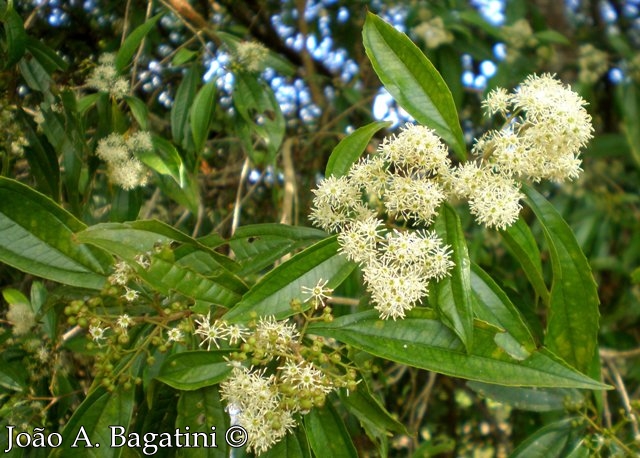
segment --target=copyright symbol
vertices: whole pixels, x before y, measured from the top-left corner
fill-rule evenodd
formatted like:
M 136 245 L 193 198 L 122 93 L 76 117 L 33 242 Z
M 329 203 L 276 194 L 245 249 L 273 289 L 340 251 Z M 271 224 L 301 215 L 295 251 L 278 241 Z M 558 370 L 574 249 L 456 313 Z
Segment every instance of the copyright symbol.
M 248 440 L 248 435 L 246 430 L 242 427 L 238 425 L 234 425 L 229 428 L 226 432 L 225 436 L 225 440 L 228 445 L 234 448 L 239 448 L 246 444 Z

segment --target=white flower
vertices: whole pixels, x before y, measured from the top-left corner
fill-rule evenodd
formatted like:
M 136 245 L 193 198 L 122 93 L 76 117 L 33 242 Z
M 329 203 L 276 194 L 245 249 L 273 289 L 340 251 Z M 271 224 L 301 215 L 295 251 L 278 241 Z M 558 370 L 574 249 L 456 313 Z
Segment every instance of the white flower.
M 330 299 L 330 295 L 334 289 L 326 287 L 328 280 L 323 281 L 321 278 L 317 283 L 314 287 L 310 287 L 302 286 L 301 288 L 303 293 L 308 295 L 304 302 L 312 301 L 315 308 L 324 307 L 325 305 L 325 300 Z
M 236 50 L 235 50 L 237 62 L 250 72 L 259 72 L 264 70 L 265 61 L 268 56 L 268 49 L 259 42 L 249 41 L 238 43 Z
M 125 79 L 119 76 L 115 67 L 115 54 L 103 54 L 99 59 L 99 63 L 93 70 L 87 80 L 87 86 L 102 92 L 110 93 L 114 98 L 119 99 L 128 94 L 129 90 L 129 85 Z
M 110 180 L 115 184 L 126 190 L 131 190 L 137 187 L 147 185 L 147 171 L 144 165 L 139 160 L 132 158 L 125 161 L 109 163 L 108 171 Z
M 135 290 L 125 287 L 125 292 L 122 297 L 126 299 L 128 302 L 132 302 L 136 300 L 139 296 L 139 292 Z
M 211 323 L 210 318 L 210 311 L 207 316 L 200 315 L 200 320 L 194 320 L 197 326 L 195 334 L 200 336 L 203 339 L 199 346 L 201 346 L 207 343 L 207 350 L 210 350 L 212 342 L 219 350 L 220 347 L 218 341 L 224 339 L 227 334 L 227 328 L 225 322 L 217 320 Z
M 424 40 L 427 47 L 433 50 L 443 44 L 450 43 L 454 40 L 453 34 L 447 30 L 441 17 L 437 16 L 430 20 L 422 23 L 414 28 L 414 32 Z
M 116 323 L 119 327 L 123 329 L 127 329 L 129 327 L 133 324 L 133 320 L 128 314 L 124 314 L 120 316 L 119 316 Z
M 96 325 L 93 325 L 89 327 L 89 333 L 93 341 L 98 343 L 98 344 L 102 343 L 100 342 L 105 339 L 105 335 L 104 337 L 105 331 L 109 329 L 108 327 L 104 328 L 102 328 Z
M 178 328 L 172 328 L 167 331 L 168 342 L 179 342 L 183 339 L 183 335 L 182 331 Z
M 469 205 L 471 212 L 475 217 L 478 222 L 486 226 L 500 229 L 504 229 L 514 223 L 518 218 L 521 207 L 519 200 L 523 199 L 524 195 L 519 190 L 519 185 L 513 180 L 503 175 L 498 174 L 486 175 L 492 178 L 479 187 L 469 199 Z
M 295 324 L 284 321 L 277 321 L 274 316 L 268 316 L 266 317 L 261 317 L 256 327 L 254 335 L 256 342 L 256 347 L 263 351 L 269 356 L 274 357 L 283 354 L 290 354 L 292 351 L 292 346 L 299 343 L 300 335 Z
M 18 303 L 9 303 L 9 309 L 6 315 L 7 319 L 13 325 L 13 334 L 16 336 L 26 335 L 36 323 L 35 315 L 29 304 L 18 302 Z

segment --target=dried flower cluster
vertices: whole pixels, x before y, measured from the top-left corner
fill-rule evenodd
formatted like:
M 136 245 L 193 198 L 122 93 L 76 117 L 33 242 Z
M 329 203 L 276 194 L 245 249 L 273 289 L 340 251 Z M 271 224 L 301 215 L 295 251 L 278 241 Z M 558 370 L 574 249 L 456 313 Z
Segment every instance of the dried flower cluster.
M 268 54 L 268 50 L 265 46 L 258 42 L 252 41 L 246 41 L 238 44 L 234 52 L 235 62 L 246 71 L 251 72 L 262 72 L 265 68 L 265 64 Z
M 347 176 L 326 178 L 315 191 L 314 205 L 310 217 L 316 225 L 330 232 L 337 232 L 341 250 L 348 258 L 362 265 L 366 285 L 381 318 L 401 318 L 428 293 L 428 281 L 445 278 L 452 267 L 448 249 L 434 233 L 424 230 L 394 228 L 399 221 L 402 227 L 429 226 L 437 215 L 441 204 L 450 199 L 465 199 L 478 222 L 488 227 L 503 229 L 517 221 L 521 205 L 520 180 L 525 179 L 537 182 L 544 179 L 560 182 L 576 178 L 581 171 L 579 154 L 592 135 L 591 118 L 584 107 L 584 100 L 552 76 L 547 74 L 540 76 L 529 76 L 512 94 L 503 89 L 495 89 L 487 97 L 483 105 L 489 115 L 501 114 L 506 120 L 502 129 L 490 131 L 479 139 L 473 149 L 478 160 L 452 167 L 446 146 L 432 130 L 422 126 L 408 125 L 396 136 L 384 140 L 376 154 L 361 160 L 352 166 Z M 382 213 L 388 215 L 387 224 L 381 217 Z
M 125 139 L 121 134 L 113 133 L 99 141 L 96 151 L 96 154 L 107 163 L 108 174 L 111 181 L 126 190 L 130 190 L 147 184 L 147 170 L 143 164 L 134 156 L 134 152 L 140 152 L 152 150 L 153 146 L 150 133 L 142 131 L 136 133 Z
M 115 55 L 111 53 L 100 55 L 98 66 L 95 67 L 86 82 L 87 86 L 98 91 L 108 93 L 116 99 L 120 99 L 129 93 L 129 85 L 125 78 L 119 75 L 115 66 Z

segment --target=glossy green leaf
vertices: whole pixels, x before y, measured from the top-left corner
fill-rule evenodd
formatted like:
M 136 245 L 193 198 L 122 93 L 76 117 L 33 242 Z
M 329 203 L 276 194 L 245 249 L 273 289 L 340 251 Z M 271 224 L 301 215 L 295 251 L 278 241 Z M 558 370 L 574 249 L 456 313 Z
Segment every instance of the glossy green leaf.
M 569 388 L 602 389 L 606 386 L 578 372 L 544 349 L 536 350 L 524 361 L 515 360 L 495 344 L 494 339 L 495 332 L 479 325 L 474 331 L 474 347 L 468 355 L 460 339 L 429 310 L 417 308 L 411 311 L 404 320 L 380 320 L 376 311 L 368 311 L 337 318 L 331 323 L 312 323 L 308 332 L 338 340 L 382 358 L 448 375 L 467 379 L 512 386 L 562 387 Z
M 344 423 L 342 419 L 330 403 L 327 403 L 323 409 L 313 408 L 309 414 L 304 417 L 307 434 L 311 448 L 316 456 L 324 456 L 336 458 L 349 457 L 357 457 L 358 454 Z
M 624 114 L 622 122 L 622 127 L 628 143 L 632 157 L 635 162 L 636 166 L 640 168 L 640 125 L 638 125 L 637 120 L 640 119 L 640 96 L 636 84 L 622 84 L 617 88 L 616 93 L 620 105 Z
M 528 185 L 522 187 L 527 197 L 526 202 L 536 215 L 543 229 L 551 257 L 553 276 L 550 298 L 545 345 L 583 373 L 588 373 L 596 347 L 599 324 L 599 301 L 597 289 L 589 263 L 576 240 L 570 228 L 555 208 L 540 194 Z
M 185 148 L 191 135 L 189 125 L 189 113 L 194 100 L 198 84 L 200 80 L 199 72 L 200 68 L 194 65 L 189 68 L 177 90 L 170 114 L 171 124 L 171 132 L 174 143 Z
M 572 424 L 577 418 L 567 418 L 548 425 L 542 428 L 528 438 L 513 451 L 509 458 L 562 458 L 566 457 L 565 451 L 571 439 Z
M 130 64 L 138 48 L 147 34 L 153 29 L 163 13 L 160 13 L 146 21 L 146 22 L 135 28 L 127 37 L 122 44 L 115 58 L 115 66 L 118 73 L 122 73 L 125 68 Z
M 475 264 L 471 264 L 471 288 L 475 299 L 473 303 L 475 316 L 479 319 L 498 327 L 511 336 L 516 344 L 522 345 L 522 352 L 526 355 L 530 352 L 535 350 L 536 345 L 532 335 L 517 309 L 506 294 L 485 271 Z
M 328 280 L 327 288 L 335 288 L 354 270 L 355 264 L 349 261 L 343 256 L 337 253 L 338 245 L 337 238 L 333 236 L 319 242 L 297 254 L 268 273 L 244 295 L 241 302 L 235 307 L 224 315 L 224 319 L 232 322 L 250 319 L 252 315 L 263 316 L 273 315 L 279 320 L 295 313 L 290 306 L 291 299 L 305 299 L 302 293 L 301 286 L 314 287 L 321 279 Z
M 252 130 L 261 138 L 265 145 L 269 154 L 269 163 L 273 160 L 284 138 L 285 122 L 283 115 L 272 89 L 263 81 L 258 79 L 255 75 L 244 72 L 240 72 L 235 75 L 236 79 L 233 94 L 234 105 L 241 117 L 250 125 Z
M 228 351 L 189 351 L 171 355 L 164 363 L 156 379 L 176 389 L 188 391 L 195 390 L 216 384 L 224 380 L 231 371 L 231 367 L 223 357 L 228 355 Z
M 580 405 L 584 399 L 582 393 L 576 389 L 558 388 L 535 388 L 509 387 L 472 381 L 467 383 L 468 386 L 482 396 L 510 406 L 517 409 L 540 412 L 563 410 L 566 405 Z
M 0 366 L 0 387 L 14 391 L 22 391 L 29 388 L 29 383 L 25 379 L 24 366 L 19 362 L 9 362 L 2 360 Z
M 202 150 L 209 135 L 209 129 L 215 110 L 216 80 L 212 80 L 205 84 L 198 92 L 195 97 L 190 113 L 190 119 L 191 129 L 196 151 L 198 152 Z
M 318 229 L 280 224 L 257 224 L 238 227 L 233 237 L 229 240 L 229 244 L 235 256 L 235 260 L 242 265 L 242 269 L 237 273 L 241 276 L 257 272 L 272 264 L 283 256 L 294 251 L 326 237 L 326 233 Z
M 549 302 L 549 293 L 544 280 L 539 249 L 530 228 L 523 218 L 519 218 L 516 222 L 510 226 L 505 230 L 500 232 L 507 247 L 513 256 L 518 260 L 535 291 L 545 304 Z
M 190 432 L 201 432 L 207 434 L 209 442 L 205 444 L 200 438 L 197 447 L 188 448 L 182 448 L 177 451 L 177 456 L 188 458 L 224 458 L 228 456 L 228 447 L 224 435 L 229 426 L 229 417 L 224 410 L 217 387 L 208 387 L 197 390 L 182 392 L 178 401 L 176 422 L 175 427 L 184 432 L 188 426 Z M 212 427 L 215 427 L 215 440 L 211 441 Z
M 100 387 L 94 391 L 82 402 L 66 425 L 61 433 L 64 439 L 62 447 L 53 450 L 50 456 L 55 457 L 77 457 L 79 452 L 85 457 L 110 458 L 119 452 L 114 452 L 110 426 L 122 427 L 127 433 L 134 410 L 134 390 L 117 390 L 111 393 Z M 70 448 L 75 444 L 76 448 Z
M 366 52 L 376 73 L 387 90 L 416 121 L 433 129 L 451 146 L 461 160 L 466 159 L 466 147 L 454 101 L 449 89 L 437 70 L 415 44 L 405 35 L 372 13 L 368 13 L 363 32 L 364 43 Z
M 461 340 L 469 353 L 472 349 L 473 343 L 473 299 L 471 291 L 470 269 L 471 265 L 465 238 L 457 212 L 450 205 L 446 204 L 441 207 L 440 213 L 434 224 L 435 229 L 445 245 L 449 245 L 451 249 L 451 259 L 455 264 L 451 270 L 449 276 L 433 284 L 433 295 L 436 306 L 442 314 L 443 322 L 452 329 Z
M 372 137 L 380 130 L 391 125 L 391 122 L 374 122 L 359 128 L 343 139 L 338 144 L 333 150 L 327 164 L 325 172 L 325 176 L 333 176 L 340 177 L 346 175 L 349 171 L 350 167 L 355 163 L 364 152 Z
M 30 88 L 36 91 L 42 92 L 42 93 L 51 97 L 50 93 L 51 77 L 42 65 L 35 59 L 28 59 L 26 58 L 19 61 L 20 72 L 25 81 Z
M 22 19 L 18 13 L 11 7 L 9 7 L 4 14 L 3 23 L 6 41 L 6 57 L 3 66 L 6 69 L 14 65 L 21 59 L 25 52 L 26 48 L 26 40 L 27 38 Z
M 27 273 L 69 285 L 95 289 L 101 289 L 106 279 L 106 269 L 112 263 L 111 257 L 99 250 L 75 242 L 73 233 L 85 229 L 85 225 L 48 198 L 23 184 L 0 176 L 0 261 L 12 266 Z

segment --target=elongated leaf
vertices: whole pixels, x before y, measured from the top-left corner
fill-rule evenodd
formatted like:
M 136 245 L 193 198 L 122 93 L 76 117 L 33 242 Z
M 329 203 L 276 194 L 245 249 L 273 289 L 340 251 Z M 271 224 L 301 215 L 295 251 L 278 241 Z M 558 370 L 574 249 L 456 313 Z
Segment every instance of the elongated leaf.
M 340 177 L 347 174 L 352 164 L 355 163 L 365 150 L 372 137 L 380 130 L 391 125 L 391 122 L 373 122 L 356 130 L 352 133 L 340 141 L 340 142 L 334 149 L 328 161 L 325 172 L 325 176 L 332 176 Z
M 263 81 L 257 79 L 256 75 L 239 71 L 236 75 L 235 87 L 233 93 L 234 105 L 240 115 L 251 127 L 263 141 L 269 154 L 269 163 L 273 160 L 283 140 L 285 129 L 285 121 L 279 105 L 271 88 Z
M 241 302 L 235 307 L 224 315 L 224 319 L 231 321 L 239 321 L 248 319 L 254 314 L 261 316 L 274 315 L 278 320 L 294 314 L 289 302 L 295 298 L 304 298 L 301 292 L 302 286 L 311 287 L 315 286 L 320 279 L 328 280 L 327 288 L 335 288 L 354 270 L 355 264 L 347 260 L 344 256 L 337 254 L 338 244 L 336 236 L 332 236 L 315 244 L 296 255 L 268 273 L 244 295 Z
M 566 456 L 565 451 L 567 445 L 570 441 L 570 436 L 573 428 L 572 424 L 577 418 L 567 418 L 548 425 L 542 428 L 525 440 L 510 456 L 510 458 L 558 458 Z
M 328 456 L 337 458 L 358 456 L 356 449 L 347 431 L 343 421 L 331 404 L 327 403 L 325 407 L 321 409 L 315 408 L 305 417 L 305 424 L 311 448 L 316 456 Z
M 0 261 L 28 273 L 65 284 L 94 289 L 101 289 L 106 279 L 106 269 L 112 262 L 111 257 L 100 250 L 78 244 L 73 240 L 74 232 L 83 230 L 85 225 L 48 198 L 23 184 L 0 176 Z
M 546 305 L 549 300 L 549 292 L 546 286 L 543 275 L 542 270 L 540 253 L 534 237 L 527 223 L 520 217 L 516 222 L 505 230 L 500 232 L 507 247 L 513 256 L 518 260 L 535 291 Z
M 236 261 L 243 266 L 237 275 L 246 275 L 250 273 L 258 272 L 271 264 L 286 254 L 320 240 L 327 234 L 318 229 L 280 224 L 256 224 L 257 225 L 240 226 L 228 243 L 234 252 Z
M 518 353 L 527 356 L 530 352 L 535 350 L 536 345 L 532 335 L 519 313 L 506 294 L 491 278 L 488 274 L 475 264 L 471 264 L 471 287 L 475 298 L 473 302 L 475 315 L 479 319 L 501 328 L 512 337 L 516 345 L 521 346 L 522 350 Z M 507 352 L 509 349 L 503 347 Z
M 99 387 L 85 399 L 65 426 L 61 434 L 64 439 L 63 446 L 52 451 L 50 456 L 70 458 L 77 457 L 80 450 L 82 456 L 111 458 L 116 455 L 112 446 L 116 445 L 111 440 L 112 427 L 121 427 L 128 431 L 134 408 L 134 390 L 118 390 L 111 393 Z M 75 448 L 70 448 L 75 444 Z
M 566 403 L 570 403 L 574 405 L 578 405 L 583 402 L 583 396 L 581 392 L 575 389 L 559 388 L 535 388 L 509 387 L 472 381 L 467 383 L 468 386 L 482 396 L 487 397 L 491 399 L 511 406 L 517 409 L 540 412 L 562 410 L 565 408 Z
M 246 285 L 224 266 L 234 265 L 221 255 L 199 244 L 193 239 L 165 224 L 155 221 L 138 221 L 124 224 L 100 224 L 78 234 L 78 240 L 98 246 L 128 261 L 136 270 L 138 275 L 161 293 L 168 294 L 173 290 L 193 299 L 229 307 L 235 305 L 246 291 Z M 210 261 L 218 265 L 217 271 L 209 275 L 204 275 L 181 263 L 179 259 L 168 259 L 160 254 L 151 256 L 151 266 L 145 270 L 134 261 L 137 254 L 153 253 L 153 248 L 156 243 L 164 244 L 173 240 L 192 244 L 210 257 Z
M 466 242 L 459 218 L 455 210 L 450 205 L 444 204 L 434 226 L 436 231 L 444 243 L 451 247 L 451 259 L 455 264 L 449 276 L 437 282 L 434 286 L 434 294 L 437 307 L 443 315 L 443 320 L 460 338 L 469 353 L 473 347 L 473 299 L 471 293 L 470 269 L 471 265 Z
M 534 212 L 542 226 L 549 249 L 552 263 L 553 279 L 551 291 L 545 344 L 566 361 L 584 373 L 588 373 L 597 344 L 597 337 L 599 325 L 599 301 L 596 285 L 592 275 L 590 266 L 570 228 L 557 211 L 543 196 L 529 186 L 524 186 L 523 189 L 527 197 L 526 202 Z
M 6 39 L 6 59 L 2 66 L 6 69 L 12 66 L 18 62 L 24 54 L 26 49 L 26 35 L 23 22 L 19 14 L 10 6 L 6 11 L 4 17 L 4 28 Z
M 404 109 L 419 122 L 435 130 L 453 149 L 461 160 L 466 159 L 466 148 L 454 101 L 448 87 L 436 69 L 415 44 L 405 35 L 373 14 L 368 13 L 363 32 L 365 49 L 376 73 L 385 87 Z
M 206 447 L 201 438 L 197 447 L 179 449 L 176 456 L 191 458 L 224 458 L 228 456 L 228 446 L 223 436 L 229 426 L 228 416 L 224 410 L 217 387 L 208 387 L 197 390 L 181 392 L 177 408 L 176 427 L 182 431 L 189 427 L 189 432 L 201 432 L 207 434 L 209 441 Z M 215 427 L 215 441 L 211 441 L 212 427 Z
M 148 130 L 148 111 L 147 107 L 143 101 L 136 97 L 130 96 L 125 96 L 124 99 L 130 109 L 133 116 L 138 124 L 142 130 Z
M 50 75 L 57 70 L 65 71 L 68 67 L 68 63 L 63 60 L 54 50 L 45 45 L 39 40 L 31 36 L 27 36 L 26 43 L 26 48 L 31 54 Z
M 120 74 L 129 65 L 137 49 L 140 45 L 145 37 L 153 28 L 162 15 L 163 13 L 157 14 L 159 15 L 154 16 L 133 30 L 124 41 L 117 54 L 115 60 L 115 65 L 116 69 Z
M 310 458 L 311 454 L 308 442 L 306 436 L 302 430 L 302 427 L 300 427 L 288 434 L 272 447 L 264 453 L 260 455 L 263 458 Z
M 515 360 L 494 343 L 494 332 L 478 326 L 474 331 L 474 346 L 471 353 L 467 354 L 462 343 L 451 330 L 435 317 L 434 312 L 424 309 L 414 309 L 402 321 L 380 320 L 376 311 L 368 311 L 338 318 L 331 323 L 314 323 L 309 326 L 309 332 L 326 337 L 331 337 L 377 356 L 408 365 L 466 379 L 512 386 L 564 387 L 568 388 L 601 389 L 606 386 L 578 372 L 564 363 L 547 350 L 543 349 L 534 352 L 524 361 Z
M 215 109 L 216 81 L 212 80 L 204 85 L 198 92 L 195 97 L 190 113 L 190 118 L 191 130 L 195 146 L 197 152 L 201 151 L 203 148 L 209 133 L 209 128 Z
M 341 391 L 340 396 L 341 402 L 348 411 L 356 416 L 365 430 L 371 435 L 378 439 L 382 438 L 390 432 L 395 432 L 401 434 L 409 434 L 404 425 L 391 415 L 384 407 L 379 400 L 373 397 L 365 383 L 361 383 L 356 391 L 348 393 Z
M 185 75 L 183 80 L 178 88 L 171 110 L 171 131 L 173 140 L 176 144 L 186 148 L 188 140 L 190 136 L 189 122 L 189 112 L 194 100 L 199 79 L 199 67 L 195 66 L 191 66 Z
M 624 113 L 623 122 L 624 133 L 630 148 L 631 155 L 636 164 L 640 169 L 640 127 L 637 122 L 640 116 L 640 97 L 635 84 L 620 84 L 616 93 L 618 97 L 620 105 Z
M 184 184 L 184 165 L 181 156 L 171 142 L 159 136 L 153 135 L 152 140 L 154 149 L 151 151 L 136 151 L 135 155 L 139 159 L 146 165 L 158 173 L 170 176 L 181 188 Z
M 190 351 L 175 354 L 169 357 L 165 362 L 156 378 L 157 379 L 176 389 L 188 391 L 195 390 L 216 384 L 225 379 L 227 375 L 231 372 L 231 368 L 223 357 L 229 354 L 227 351 Z

